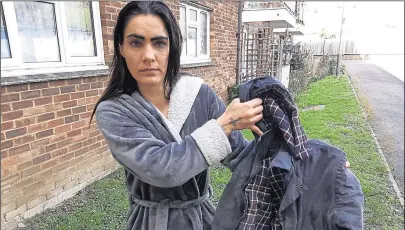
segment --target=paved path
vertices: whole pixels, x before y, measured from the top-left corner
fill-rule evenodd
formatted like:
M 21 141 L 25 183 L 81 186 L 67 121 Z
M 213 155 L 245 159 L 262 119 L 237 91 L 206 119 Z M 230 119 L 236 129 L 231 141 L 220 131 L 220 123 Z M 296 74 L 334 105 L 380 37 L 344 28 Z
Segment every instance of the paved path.
M 371 125 L 380 145 L 394 177 L 400 188 L 402 194 L 404 194 L 404 82 L 375 65 L 362 61 L 344 61 L 344 63 L 361 102 L 371 121 Z

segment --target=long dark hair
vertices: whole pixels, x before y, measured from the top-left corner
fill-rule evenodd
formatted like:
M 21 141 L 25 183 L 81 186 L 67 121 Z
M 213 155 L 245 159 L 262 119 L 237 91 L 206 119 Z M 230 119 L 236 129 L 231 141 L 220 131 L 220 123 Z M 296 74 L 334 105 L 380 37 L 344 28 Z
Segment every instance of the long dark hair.
M 107 86 L 103 94 L 95 105 L 90 121 L 91 122 L 98 106 L 101 102 L 113 97 L 119 96 L 123 94 L 130 94 L 137 90 L 137 83 L 129 71 L 125 61 L 120 52 L 120 43 L 122 46 L 124 39 L 124 31 L 129 21 L 134 17 L 141 14 L 151 14 L 160 17 L 164 23 L 169 37 L 170 48 L 168 60 L 168 64 L 166 74 L 164 81 L 165 96 L 168 98 L 174 85 L 177 82 L 180 65 L 180 59 L 182 44 L 182 37 L 181 32 L 175 17 L 167 5 L 160 1 L 153 1 L 149 2 L 143 1 L 131 1 L 124 6 L 119 13 L 114 31 L 114 55 L 111 67 L 111 76 Z

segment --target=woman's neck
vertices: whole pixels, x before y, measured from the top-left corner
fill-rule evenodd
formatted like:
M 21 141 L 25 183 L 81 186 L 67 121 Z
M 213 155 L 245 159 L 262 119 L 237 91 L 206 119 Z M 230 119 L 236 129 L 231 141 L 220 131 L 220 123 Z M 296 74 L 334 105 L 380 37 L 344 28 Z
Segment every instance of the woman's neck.
M 164 86 L 144 86 L 144 87 L 139 85 L 138 87 L 139 91 L 144 98 L 150 102 L 166 117 L 167 117 L 169 104 L 169 100 L 165 97 L 165 91 L 163 87 Z

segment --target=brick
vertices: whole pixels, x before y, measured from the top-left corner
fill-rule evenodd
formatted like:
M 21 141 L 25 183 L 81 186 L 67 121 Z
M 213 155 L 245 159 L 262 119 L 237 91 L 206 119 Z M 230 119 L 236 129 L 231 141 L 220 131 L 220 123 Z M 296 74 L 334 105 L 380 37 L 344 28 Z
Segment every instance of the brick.
M 48 122 L 47 127 L 49 128 L 53 128 L 64 124 L 64 118 L 59 118 Z
M 71 177 L 70 175 L 66 177 L 65 177 L 62 179 L 55 182 L 55 186 L 56 188 L 63 187 L 63 186 L 71 181 Z
M 82 155 L 88 152 L 89 150 L 88 146 L 85 147 L 80 149 L 76 151 L 75 152 L 75 157 L 81 156 Z
M 87 136 L 84 134 L 80 135 L 79 135 L 72 138 L 73 140 L 73 142 L 80 142 L 87 139 Z
M 31 209 L 45 202 L 46 201 L 46 197 L 47 196 L 44 195 L 40 196 L 36 198 L 27 204 L 28 209 Z
M 64 178 L 70 176 L 72 176 L 77 170 L 76 166 L 71 166 L 73 167 L 68 166 L 70 167 L 61 173 L 61 177 Z
M 3 159 L 1 159 L 1 166 L 4 167 L 11 167 L 11 166 L 16 164 L 18 161 L 18 156 L 10 156 L 10 157 Z
M 40 168 L 39 165 L 34 165 L 36 166 L 33 166 L 25 170 L 21 171 L 21 176 L 22 178 L 30 176 L 34 174 L 35 173 L 39 172 Z
M 77 78 L 75 79 L 70 79 L 66 80 L 67 85 L 75 85 L 80 84 L 82 83 L 82 79 L 81 78 Z
M 92 90 L 84 92 L 86 93 L 86 97 L 90 97 L 98 95 L 98 90 Z
M 67 191 L 72 188 L 78 185 L 79 184 L 78 179 L 74 180 L 73 180 L 69 182 L 64 185 L 63 186 L 63 191 Z
M 2 119 L 0 120 L 3 122 L 16 119 L 23 117 L 23 111 L 21 110 L 17 111 L 16 111 L 5 113 L 2 112 L 1 115 Z
M 59 149 L 51 153 L 52 157 L 53 158 L 66 154 L 68 152 L 68 148 L 66 146 L 65 148 Z
M 16 128 L 25 127 L 35 123 L 35 117 L 27 117 L 29 118 L 25 118 L 19 119 L 14 121 L 15 123 Z
M 66 87 L 61 87 L 60 90 L 61 94 L 70 93 L 71 93 L 76 91 L 75 86 L 64 86 Z
M 50 113 L 43 114 L 38 116 L 37 119 L 38 124 L 40 122 L 51 120 L 55 118 L 55 114 L 54 112 L 50 112 Z
M 49 191 L 51 191 L 55 188 L 54 183 L 49 183 L 51 184 L 45 184 L 44 187 L 39 188 L 37 191 L 37 195 L 40 196 L 46 195 Z
M 48 200 L 58 195 L 63 192 L 63 187 L 58 187 L 60 188 L 56 188 L 50 191 L 46 194 L 46 199 Z
M 78 92 L 76 93 L 72 93 L 71 95 L 71 99 L 74 100 L 82 98 L 86 97 L 85 96 L 85 92 Z
M 12 105 L 13 110 L 17 110 L 33 107 L 33 101 L 31 100 L 25 100 L 27 101 L 23 101 L 13 102 Z
M 24 161 L 26 162 L 19 163 L 17 166 L 17 170 L 20 171 L 30 167 L 34 164 L 33 163 L 32 161 Z
M 65 94 L 61 95 L 53 96 L 54 98 L 54 102 L 56 103 L 65 101 L 69 101 L 71 98 L 70 99 L 70 94 Z
M 103 88 L 103 82 L 93 82 L 95 83 L 91 83 L 90 86 L 91 89 L 96 89 Z
M 48 88 L 49 86 L 48 82 L 41 82 L 37 83 L 30 83 L 30 89 L 32 90 L 39 89 Z
M 76 157 L 72 159 L 69 161 L 68 162 L 70 167 L 76 166 L 81 162 L 83 162 L 84 158 L 83 156 L 78 156 L 80 157 Z
M 90 88 L 90 84 L 81 84 L 83 85 L 79 85 L 77 89 L 79 91 L 83 91 L 91 89 Z
M 72 152 L 70 153 L 69 153 L 60 157 L 59 160 L 61 162 L 65 162 L 73 158 L 74 157 L 74 153 Z
M 78 129 L 71 131 L 67 133 L 67 137 L 69 138 L 75 136 L 80 135 L 82 131 L 80 130 L 82 129 Z
M 27 91 L 28 89 L 28 84 L 21 84 L 17 85 L 11 85 L 6 87 L 7 89 L 7 93 L 11 93 L 15 92 L 14 93 L 23 91 Z
M 82 142 L 78 143 L 77 143 L 73 145 L 69 146 L 68 150 L 70 151 L 68 152 L 74 151 L 82 147 Z
M 35 183 L 27 186 L 23 188 L 23 190 L 24 194 L 29 194 L 31 192 L 35 191 L 41 187 L 44 186 L 44 181 L 39 181 Z
M 41 170 L 45 170 L 53 167 L 59 164 L 59 159 L 52 159 L 48 161 L 47 161 L 42 164 L 41 165 Z
M 47 128 L 47 123 L 38 123 L 40 124 L 35 124 L 28 126 L 28 131 L 29 133 L 33 133 L 38 131 L 43 130 Z
M 28 135 L 18 138 L 14 140 L 14 145 L 17 146 L 21 145 L 25 143 L 29 143 L 33 141 L 34 141 L 35 138 L 34 135 L 30 135 L 32 134 Z
M 11 104 L 9 103 L 7 104 L 1 104 L 1 110 L 2 114 L 3 112 L 7 112 L 11 111 Z
M 17 209 L 16 202 L 12 202 L 8 204 L 1 207 L 1 213 L 4 214 L 14 210 Z
M 36 141 L 32 143 L 31 142 L 31 147 L 32 149 L 46 146 L 48 143 L 49 145 L 49 139 L 41 139 L 43 140 Z
M 48 96 L 46 97 L 42 97 L 34 100 L 35 107 L 36 106 L 46 105 L 49 104 L 53 102 L 53 100 L 52 96 Z
M 71 128 L 71 124 L 67 124 L 65 125 L 59 126 L 56 128 L 55 129 L 55 134 L 58 134 L 65 133 L 71 130 L 72 126 Z
M 60 94 L 59 88 L 51 88 L 49 89 L 43 89 L 42 92 L 43 92 L 43 96 L 49 96 L 56 95 Z
M 36 138 L 38 139 L 50 136 L 54 134 L 54 130 L 53 129 L 50 129 L 46 130 L 39 132 L 36 134 Z
M 64 117 L 72 114 L 72 109 L 64 109 L 66 110 L 58 111 L 57 113 L 57 117 Z
M 24 196 L 16 200 L 17 206 L 25 205 L 30 202 L 34 200 L 37 196 L 35 190 L 28 190 L 27 193 L 24 194 Z
M 92 177 L 91 173 L 86 173 L 84 174 L 80 177 L 78 178 L 79 184 L 80 184 L 88 180 Z
M 50 87 L 56 87 L 65 86 L 66 84 L 66 80 L 58 80 L 54 81 L 50 81 L 49 84 Z
M 63 108 L 69 108 L 77 106 L 77 100 L 72 101 L 66 102 L 62 104 Z
M 41 114 L 46 112 L 45 107 L 41 107 L 43 106 L 39 107 L 35 107 L 29 108 L 23 110 L 24 112 L 24 116 L 26 117 L 34 115 Z
M 81 120 L 82 119 L 90 118 L 92 114 L 92 111 L 88 111 L 90 112 L 82 113 L 79 115 Z
M 9 140 L 7 141 L 1 142 L 1 148 L 2 150 L 7 149 L 13 147 L 13 141 Z
M 37 157 L 33 159 L 33 164 L 36 165 L 44 162 L 51 159 L 51 155 L 48 153 Z
M 49 138 L 49 143 L 52 144 L 57 143 L 66 139 L 66 134 L 58 134 L 60 135 L 55 135 Z
M 2 188 L 15 182 L 19 180 L 20 180 L 20 174 L 18 173 L 14 173 L 16 174 L 12 174 L 7 176 L 2 175 L 1 182 L 1 186 Z
M 73 143 L 72 139 L 66 139 L 68 140 L 64 140 L 58 143 L 57 142 L 57 147 L 60 148 L 62 148 L 68 146 Z
M 9 149 L 9 156 L 11 156 L 19 154 L 29 150 L 30 148 L 29 144 L 26 144 L 24 145 L 12 148 Z
M 8 139 L 12 139 L 12 138 L 24 135 L 27 133 L 27 128 L 25 127 L 17 129 L 16 129 L 6 132 L 6 138 Z
M 56 149 L 57 149 L 57 144 L 55 143 L 56 144 L 52 144 L 45 147 L 45 151 L 47 152 L 50 152 Z
M 45 107 L 45 112 L 53 112 L 58 111 L 62 109 L 63 109 L 62 104 L 63 103 L 59 103 L 55 104 L 51 104 L 43 106 Z
M 72 108 L 72 113 L 75 114 L 86 112 L 87 110 L 86 106 L 82 106 L 78 107 Z
M 79 115 L 72 115 L 74 116 L 70 116 L 65 118 L 65 122 L 66 124 L 74 122 L 79 120 Z
M 33 183 L 33 177 L 31 176 L 27 177 L 25 177 L 20 180 L 17 181 L 12 184 L 13 188 L 20 188 L 25 187 Z
M 10 221 L 11 220 L 18 215 L 23 215 L 26 210 L 27 210 L 27 206 L 25 205 L 23 205 L 17 208 L 17 209 L 12 211 L 5 214 L 5 217 L 6 221 Z
M 73 130 L 85 127 L 87 125 L 86 122 L 87 121 L 82 120 L 72 123 L 72 128 Z
M 21 95 L 21 99 L 26 100 L 24 99 L 29 99 L 36 98 L 41 96 L 41 90 L 32 90 L 34 91 L 30 91 L 22 92 Z
M 20 100 L 20 94 L 18 93 L 14 93 L 10 94 L 6 94 L 2 95 L 0 99 L 2 104 L 7 102 L 11 102 Z M 90 84 L 89 87 L 90 89 Z
M 5 122 L 1 123 L 1 131 L 3 131 L 3 132 L 10 129 L 14 128 L 14 126 L 13 121 L 7 121 L 9 122 Z

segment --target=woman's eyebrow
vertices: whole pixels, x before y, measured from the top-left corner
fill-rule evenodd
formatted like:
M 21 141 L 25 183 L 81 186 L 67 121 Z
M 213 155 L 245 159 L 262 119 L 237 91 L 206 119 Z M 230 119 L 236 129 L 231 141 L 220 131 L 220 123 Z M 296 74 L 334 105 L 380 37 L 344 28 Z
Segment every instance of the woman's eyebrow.
M 128 37 L 127 38 L 133 37 L 143 40 L 145 40 L 145 37 L 141 35 L 135 34 L 130 34 L 126 36 Z M 157 37 L 153 37 L 151 40 L 151 41 L 160 40 L 168 40 L 169 38 L 165 36 L 155 36 Z

